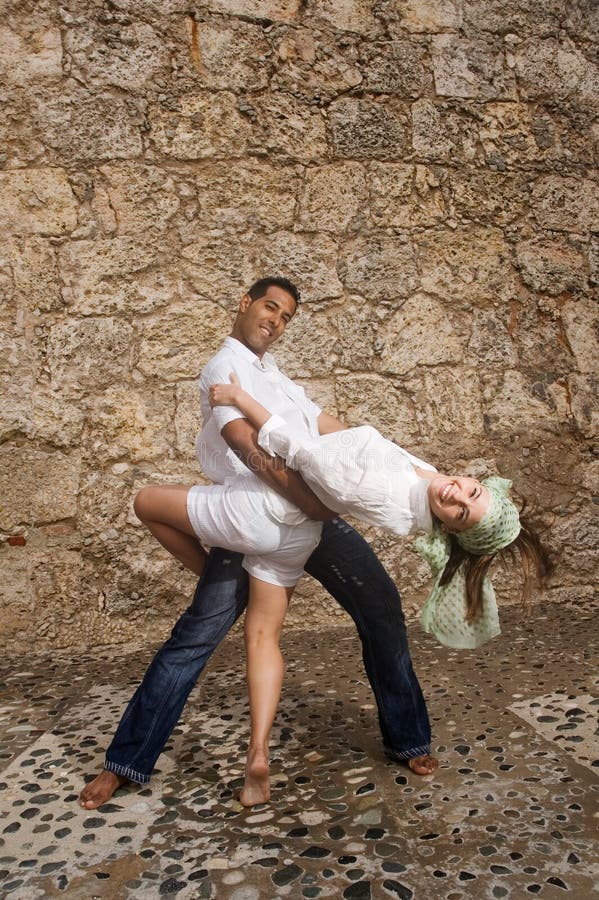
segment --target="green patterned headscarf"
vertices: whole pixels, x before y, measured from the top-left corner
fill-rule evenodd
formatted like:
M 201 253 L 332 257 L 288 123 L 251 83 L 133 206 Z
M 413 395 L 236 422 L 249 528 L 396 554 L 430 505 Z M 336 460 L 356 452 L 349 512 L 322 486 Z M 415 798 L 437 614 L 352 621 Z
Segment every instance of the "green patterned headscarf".
M 485 576 L 482 586 L 482 606 L 473 621 L 467 622 L 466 584 L 462 566 L 460 566 L 449 583 L 441 586 L 440 581 L 450 554 L 451 545 L 449 535 L 438 527 L 431 532 L 416 539 L 414 547 L 428 562 L 435 578 L 434 586 L 422 610 L 421 619 L 424 630 L 435 635 L 440 642 L 450 647 L 460 649 L 475 649 L 500 633 L 498 613 L 494 589 L 489 578 Z M 465 550 L 476 555 L 483 555 L 496 552 L 510 544 L 520 532 L 520 523 L 517 509 L 507 497 L 511 482 L 496 475 L 483 481 L 490 494 L 489 507 L 481 520 L 471 528 L 456 535 L 458 541 Z

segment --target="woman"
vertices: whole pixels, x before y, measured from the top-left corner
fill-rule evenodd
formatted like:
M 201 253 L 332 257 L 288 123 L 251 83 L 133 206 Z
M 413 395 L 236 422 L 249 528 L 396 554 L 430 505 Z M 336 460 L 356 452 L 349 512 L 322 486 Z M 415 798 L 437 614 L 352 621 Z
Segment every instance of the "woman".
M 541 580 L 549 570 L 549 562 L 537 537 L 507 496 L 510 483 L 495 477 L 482 482 L 463 476 L 446 476 L 386 439 L 370 426 L 339 430 L 314 439 L 305 432 L 291 433 L 282 419 L 271 414 L 241 388 L 234 373 L 229 385 L 214 385 L 209 392 L 211 405 L 235 405 L 258 431 L 258 443 L 266 452 L 283 457 L 291 468 L 297 469 L 324 504 L 333 510 L 403 535 L 419 530 L 428 536 L 417 540 L 417 548 L 428 559 L 437 581 L 423 611 L 423 626 L 448 646 L 475 647 L 500 632 L 495 597 L 486 573 L 494 557 L 501 551 L 520 555 L 527 588 L 534 576 Z M 239 798 L 248 807 L 269 800 L 268 743 L 282 685 L 284 666 L 279 646 L 280 632 L 292 591 L 303 570 L 304 563 L 320 539 L 320 526 L 250 473 L 230 480 L 225 485 L 145 488 L 136 496 L 135 512 L 155 536 L 182 563 L 200 576 L 206 559 L 202 544 L 222 547 L 244 553 L 243 564 L 251 578 L 245 629 L 251 731 L 244 785 Z

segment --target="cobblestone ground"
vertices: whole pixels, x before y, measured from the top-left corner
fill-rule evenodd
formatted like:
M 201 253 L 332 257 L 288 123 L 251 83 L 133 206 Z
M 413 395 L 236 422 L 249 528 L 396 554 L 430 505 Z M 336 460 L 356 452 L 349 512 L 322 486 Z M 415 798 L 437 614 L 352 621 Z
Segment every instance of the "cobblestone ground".
M 288 677 L 274 735 L 272 804 L 247 811 L 237 803 L 248 724 L 239 634 L 230 638 L 215 658 L 199 690 L 195 690 L 149 787 L 120 789 L 111 802 L 91 813 L 79 809 L 76 797 L 86 777 L 100 769 L 104 749 L 122 709 L 152 655 L 151 649 L 115 657 L 104 650 L 85 658 L 35 656 L 3 661 L 0 771 L 0 893 L 6 898 L 141 898 L 167 896 L 245 900 L 274 897 L 403 898 L 458 900 L 465 898 L 591 898 L 598 857 L 593 822 L 596 813 L 598 749 L 596 731 L 599 692 L 592 668 L 598 658 L 596 618 L 591 607 L 554 606 L 538 610 L 524 622 L 515 608 L 503 613 L 504 634 L 477 653 L 447 651 L 414 627 L 411 634 L 414 659 L 429 701 L 440 768 L 434 776 L 420 778 L 384 758 L 379 741 L 375 710 L 359 657 L 359 646 L 352 626 L 285 634 Z

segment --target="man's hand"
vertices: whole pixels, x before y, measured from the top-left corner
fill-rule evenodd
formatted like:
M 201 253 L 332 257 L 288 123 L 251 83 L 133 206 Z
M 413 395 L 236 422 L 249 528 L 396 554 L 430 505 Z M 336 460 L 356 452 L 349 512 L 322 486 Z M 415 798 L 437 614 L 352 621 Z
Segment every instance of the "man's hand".
M 229 376 L 230 384 L 218 384 L 212 385 L 209 389 L 209 401 L 211 408 L 218 406 L 237 406 L 241 389 L 239 380 L 235 373 L 231 372 Z
M 318 521 L 330 521 L 338 515 L 320 501 L 298 472 L 288 469 L 284 461 L 279 457 L 270 457 L 257 443 L 257 432 L 247 420 L 237 418 L 223 427 L 221 435 L 242 462 L 266 484 L 299 508 L 308 518 Z

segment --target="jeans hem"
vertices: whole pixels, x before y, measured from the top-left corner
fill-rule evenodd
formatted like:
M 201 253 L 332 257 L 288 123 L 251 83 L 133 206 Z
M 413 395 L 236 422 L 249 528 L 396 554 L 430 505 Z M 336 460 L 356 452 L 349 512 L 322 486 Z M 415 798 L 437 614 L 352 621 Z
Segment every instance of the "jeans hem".
M 116 763 L 109 760 L 105 760 L 104 769 L 115 774 L 124 777 L 133 782 L 140 784 L 147 784 L 150 780 L 150 776 L 146 774 L 140 773 L 128 766 Z
M 400 762 L 406 762 L 414 758 L 421 756 L 425 756 L 430 754 L 430 744 L 426 744 L 409 750 L 403 751 L 395 750 L 385 746 L 384 749 L 385 755 L 392 760 Z

